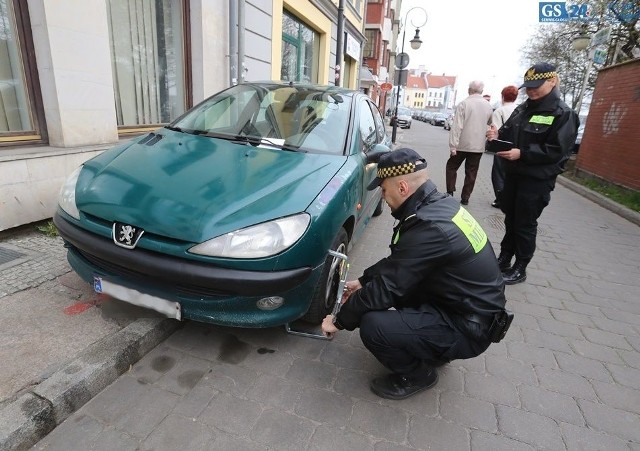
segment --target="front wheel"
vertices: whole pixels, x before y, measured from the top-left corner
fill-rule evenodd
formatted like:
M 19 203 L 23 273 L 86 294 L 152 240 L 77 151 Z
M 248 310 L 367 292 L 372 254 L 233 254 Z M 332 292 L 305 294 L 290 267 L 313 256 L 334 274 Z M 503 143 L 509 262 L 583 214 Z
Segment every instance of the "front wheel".
M 301 319 L 312 324 L 320 324 L 322 321 L 332 310 L 337 298 L 340 281 L 340 267 L 341 259 L 327 255 L 320 278 L 314 290 L 314 294 L 309 309 Z M 346 255 L 348 240 L 348 236 L 345 230 L 341 227 L 331 246 L 331 249 L 338 252 Z

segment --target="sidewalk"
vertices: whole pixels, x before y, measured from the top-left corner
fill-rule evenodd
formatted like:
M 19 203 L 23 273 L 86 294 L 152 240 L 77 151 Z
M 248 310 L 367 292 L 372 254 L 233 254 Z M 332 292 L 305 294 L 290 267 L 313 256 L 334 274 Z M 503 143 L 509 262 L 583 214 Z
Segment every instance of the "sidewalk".
M 572 191 L 569 184 L 559 183 L 539 223 L 538 249 L 524 284 L 507 287 L 507 298 L 517 317 L 506 339 L 475 359 L 453 362 L 441 369 L 437 387 L 403 402 L 381 400 L 367 390 L 369 378 L 384 371 L 362 345 L 357 333 L 342 332 L 331 342 L 286 335 L 282 329 L 244 330 L 153 318 L 133 319 L 133 315 L 117 315 L 69 270 L 60 238 L 47 238 L 37 232 L 0 235 L 0 257 L 10 261 L 0 265 L 0 359 L 0 450 L 31 447 L 53 449 L 375 449 L 577 449 L 640 451 L 640 227 Z M 367 266 L 386 254 L 393 219 L 385 208 L 350 254 L 350 275 L 357 276 Z M 446 157 L 438 130 L 420 122 L 409 131 L 399 131 L 399 144 L 424 150 L 432 177 L 442 191 Z M 483 226 L 496 250 L 503 231 L 502 214 L 491 207 L 490 158 L 484 158 L 469 209 Z M 412 132 L 421 126 L 431 134 L 427 143 Z

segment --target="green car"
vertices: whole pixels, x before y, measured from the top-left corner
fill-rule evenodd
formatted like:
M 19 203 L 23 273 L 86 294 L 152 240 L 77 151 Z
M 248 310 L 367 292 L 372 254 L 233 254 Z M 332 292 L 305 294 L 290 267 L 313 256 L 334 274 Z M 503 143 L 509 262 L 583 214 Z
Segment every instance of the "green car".
M 169 317 L 240 327 L 271 327 L 302 319 L 317 325 L 330 312 L 337 297 L 339 258 L 329 254 L 330 250 L 346 255 L 372 217 L 382 212 L 381 190 L 367 191 L 366 186 L 375 176 L 379 156 L 389 151 L 390 142 L 375 104 L 363 93 L 330 86 L 272 82 L 240 84 L 213 95 L 165 127 L 111 149 L 86 162 L 71 175 L 62 188 L 54 221 L 68 249 L 68 260 L 75 271 L 98 291 L 129 303 L 155 310 Z

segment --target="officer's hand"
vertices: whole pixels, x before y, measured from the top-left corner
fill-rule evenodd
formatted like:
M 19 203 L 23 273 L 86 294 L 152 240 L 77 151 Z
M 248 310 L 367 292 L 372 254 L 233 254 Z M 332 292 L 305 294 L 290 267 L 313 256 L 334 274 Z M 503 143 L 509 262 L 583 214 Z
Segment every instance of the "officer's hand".
M 345 288 L 342 297 L 342 303 L 345 303 L 351 295 L 352 294 L 357 290 L 362 288 L 360 281 L 356 279 L 357 280 L 347 281 L 345 284 Z
M 450 148 L 450 154 L 451 156 L 455 156 L 457 153 L 457 149 L 455 148 Z
M 489 128 L 486 133 L 486 138 L 491 141 L 492 140 L 497 139 L 498 135 L 498 130 L 496 126 L 494 125 L 490 125 Z
M 496 155 L 508 160 L 513 161 L 520 159 L 521 155 L 521 150 L 517 148 L 513 148 L 513 149 L 506 151 L 497 152 Z
M 333 315 L 330 314 L 325 317 L 322 323 L 321 329 L 324 336 L 330 339 L 333 338 L 334 334 L 338 331 L 337 327 L 333 324 Z

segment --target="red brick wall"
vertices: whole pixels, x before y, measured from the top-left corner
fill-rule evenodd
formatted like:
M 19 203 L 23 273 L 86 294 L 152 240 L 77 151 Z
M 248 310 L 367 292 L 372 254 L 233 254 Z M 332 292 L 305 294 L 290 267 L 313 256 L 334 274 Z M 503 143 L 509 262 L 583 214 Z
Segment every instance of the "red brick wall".
M 576 164 L 578 170 L 587 172 L 624 187 L 640 190 L 640 58 L 629 62 L 605 68 L 599 72 Z

